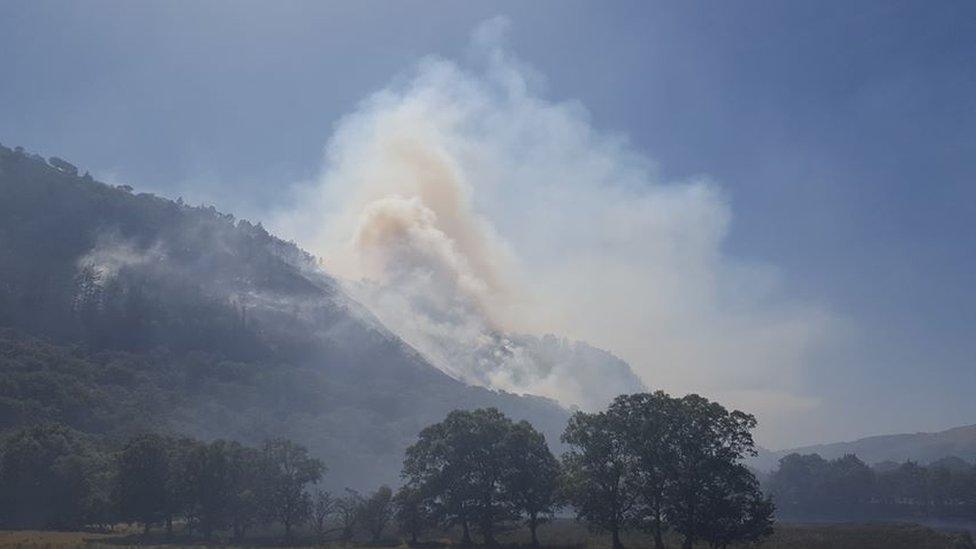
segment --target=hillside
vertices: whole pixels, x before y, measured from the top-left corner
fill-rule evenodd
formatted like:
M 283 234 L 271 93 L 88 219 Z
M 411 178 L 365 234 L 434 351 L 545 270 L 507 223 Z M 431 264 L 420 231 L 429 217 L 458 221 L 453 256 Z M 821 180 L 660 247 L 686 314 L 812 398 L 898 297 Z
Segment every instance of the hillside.
M 207 207 L 194 207 L 98 182 L 66 162 L 0 147 L 0 428 L 9 429 L 40 421 L 57 421 L 104 438 L 148 429 L 167 430 L 205 438 L 227 437 L 253 443 L 269 436 L 286 436 L 306 445 L 329 465 L 329 486 L 371 487 L 396 480 L 403 450 L 421 428 L 456 408 L 496 406 L 515 418 L 531 420 L 555 442 L 568 414 L 551 400 L 502 393 L 465 385 L 433 367 L 348 296 L 311 256 L 255 225 Z
M 776 467 L 778 459 L 791 453 L 810 454 L 815 453 L 826 459 L 835 459 L 848 454 L 856 454 L 864 463 L 873 464 L 885 462 L 895 462 L 899 463 L 910 460 L 926 464 L 951 456 L 958 457 L 971 463 L 976 460 L 976 425 L 968 425 L 937 432 L 873 436 L 850 441 L 807 446 L 773 452 L 763 451 L 752 464 L 757 468 L 763 470 L 770 470 Z

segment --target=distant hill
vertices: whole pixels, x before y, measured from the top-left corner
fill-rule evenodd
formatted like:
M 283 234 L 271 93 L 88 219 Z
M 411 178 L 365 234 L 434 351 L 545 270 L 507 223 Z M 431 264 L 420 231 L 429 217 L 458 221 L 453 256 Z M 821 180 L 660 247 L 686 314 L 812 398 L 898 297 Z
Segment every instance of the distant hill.
M 775 468 L 779 458 L 791 453 L 809 454 L 816 453 L 827 459 L 832 459 L 853 453 L 866 463 L 896 462 L 900 463 L 910 459 L 926 465 L 952 456 L 972 463 L 976 458 L 976 425 L 969 425 L 937 432 L 873 436 L 852 441 L 807 446 L 777 451 L 764 451 L 750 464 L 758 469 L 767 471 Z
M 195 207 L 95 181 L 62 158 L 45 158 L 0 146 L 0 431 L 44 421 L 56 421 L 107 439 L 146 429 L 175 431 L 203 438 L 225 437 L 254 444 L 269 436 L 286 436 L 306 445 L 328 465 L 327 485 L 365 488 L 396 482 L 403 450 L 423 426 L 438 420 L 452 409 L 495 406 L 517 419 L 530 419 L 556 444 L 569 412 L 549 399 L 521 396 L 469 386 L 439 371 L 348 296 L 310 255 L 253 224 L 208 207 Z

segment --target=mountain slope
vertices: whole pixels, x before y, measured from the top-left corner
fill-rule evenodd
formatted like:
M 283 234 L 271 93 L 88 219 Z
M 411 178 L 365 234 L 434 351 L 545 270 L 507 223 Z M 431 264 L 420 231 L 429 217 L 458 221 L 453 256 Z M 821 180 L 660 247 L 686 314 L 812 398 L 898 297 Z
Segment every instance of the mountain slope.
M 207 438 L 228 437 L 255 443 L 268 436 L 288 436 L 308 446 L 330 466 L 329 485 L 367 487 L 396 480 L 403 449 L 421 428 L 456 408 L 496 406 L 515 418 L 532 420 L 555 443 L 568 413 L 552 401 L 470 387 L 442 373 L 385 328 L 353 300 L 305 252 L 268 234 L 262 227 L 209 208 L 193 207 L 93 181 L 59 158 L 50 160 L 0 146 L 0 329 L 0 427 L 9 428 L 44 419 L 60 421 L 107 438 L 146 428 L 165 429 Z
M 855 454 L 868 465 L 887 461 L 900 463 L 909 460 L 927 464 L 947 457 L 954 456 L 970 462 L 976 461 L 976 425 L 969 425 L 936 432 L 922 432 L 918 433 L 874 436 L 851 441 L 807 446 L 761 454 L 753 464 L 759 469 L 768 470 L 775 468 L 778 459 L 791 453 L 809 454 L 816 453 L 827 459 L 834 459 L 847 454 Z

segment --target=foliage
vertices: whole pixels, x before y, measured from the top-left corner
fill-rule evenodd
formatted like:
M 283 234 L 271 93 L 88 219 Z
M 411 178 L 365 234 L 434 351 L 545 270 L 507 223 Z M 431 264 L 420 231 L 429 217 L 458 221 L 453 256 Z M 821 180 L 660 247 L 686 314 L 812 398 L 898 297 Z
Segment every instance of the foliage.
M 683 547 L 692 547 L 698 540 L 705 540 L 719 548 L 738 541 L 760 540 L 771 532 L 773 505 L 761 492 L 753 474 L 740 463 L 743 458 L 755 452 L 750 431 L 756 426 L 754 417 L 738 411 L 730 412 L 720 405 L 696 395 L 673 398 L 661 392 L 650 394 L 621 395 L 605 411 L 591 414 L 578 412 L 570 421 L 562 440 L 572 447 L 563 457 L 569 498 L 580 518 L 593 526 L 609 532 L 615 549 L 623 546 L 621 534 L 626 530 L 639 527 L 652 532 L 655 547 L 664 547 L 663 534 L 669 527 L 683 535 Z
M 620 532 L 638 522 L 638 481 L 636 460 L 628 450 L 628 435 L 622 425 L 606 412 L 590 414 L 578 411 L 571 419 L 562 440 L 573 448 L 562 457 L 567 479 L 567 493 L 578 517 L 593 526 L 610 532 L 615 549 L 621 547 Z
M 351 540 L 362 516 L 362 510 L 364 502 L 362 496 L 354 490 L 346 488 L 344 496 L 336 499 L 334 506 L 335 512 L 338 517 L 341 533 L 341 539 L 347 541 Z
M 326 532 L 326 520 L 333 514 L 335 502 L 329 492 L 324 490 L 318 489 L 312 497 L 311 517 L 316 536 L 320 542 L 324 540 Z
M 363 501 L 360 511 L 361 519 L 361 523 L 363 527 L 370 535 L 372 543 L 380 540 L 382 534 L 389 524 L 393 517 L 394 507 L 392 499 L 393 493 L 390 487 L 383 485 Z
M 260 496 L 269 519 L 280 522 L 285 528 L 286 538 L 290 539 L 293 526 L 304 522 L 310 517 L 312 509 L 311 497 L 306 489 L 306 485 L 319 481 L 325 470 L 324 465 L 319 460 L 309 457 L 305 448 L 285 439 L 273 439 L 266 442 L 263 448 Z
M 444 524 L 461 526 L 464 543 L 471 543 L 470 528 L 477 528 L 487 544 L 493 544 L 498 524 L 516 517 L 518 513 L 512 497 L 506 490 L 505 481 L 511 467 L 513 454 L 508 448 L 513 439 L 510 434 L 515 427 L 511 420 L 495 408 L 468 411 L 454 410 L 441 422 L 427 427 L 420 432 L 417 442 L 406 450 L 402 476 L 409 485 L 417 487 L 426 499 L 438 520 Z
M 502 479 L 503 491 L 510 500 L 514 509 L 525 517 L 525 521 L 531 533 L 532 545 L 539 545 L 537 529 L 542 524 L 550 520 L 561 503 L 562 472 L 560 464 L 549 448 L 543 435 L 537 431 L 525 420 L 511 426 L 505 446 L 507 452 L 505 472 Z
M 134 438 L 127 443 L 118 456 L 117 463 L 118 472 L 113 497 L 118 515 L 123 521 L 142 523 L 147 531 L 154 524 L 162 521 L 171 507 L 170 474 L 170 463 L 168 453 L 167 440 L 158 435 L 151 434 Z
M 400 532 L 408 535 L 411 544 L 417 544 L 421 535 L 428 531 L 435 524 L 429 501 L 418 488 L 408 484 L 401 487 L 394 496 L 394 518 Z
M 420 429 L 458 407 L 493 406 L 533 420 L 550 434 L 560 430 L 567 413 L 548 400 L 498 393 L 460 383 L 436 369 L 362 310 L 307 253 L 270 235 L 262 226 L 219 212 L 211 206 L 190 206 L 126 188 L 107 185 L 58 167 L 41 158 L 0 146 L 0 432 L 53 421 L 101 438 L 119 439 L 143 432 L 172 432 L 206 440 L 225 438 L 256 446 L 269 437 L 282 436 L 304 443 L 315 457 L 327 458 L 335 479 L 361 489 L 396 480 L 404 449 Z
M 23 527 L 57 529 L 78 528 L 85 525 L 107 522 L 107 496 L 102 489 L 103 480 L 100 470 L 105 465 L 103 458 L 84 436 L 61 425 L 41 425 L 12 433 L 3 439 L 0 457 L 0 523 L 6 527 Z
M 839 518 L 877 520 L 930 518 L 943 520 L 960 519 L 971 520 L 976 514 L 976 466 L 963 460 L 947 458 L 926 466 L 910 461 L 900 464 L 882 464 L 874 470 L 852 454 L 828 461 L 816 454 L 791 454 L 781 458 L 778 469 L 769 478 L 767 489 L 772 495 L 782 516 L 793 519 L 835 520 Z

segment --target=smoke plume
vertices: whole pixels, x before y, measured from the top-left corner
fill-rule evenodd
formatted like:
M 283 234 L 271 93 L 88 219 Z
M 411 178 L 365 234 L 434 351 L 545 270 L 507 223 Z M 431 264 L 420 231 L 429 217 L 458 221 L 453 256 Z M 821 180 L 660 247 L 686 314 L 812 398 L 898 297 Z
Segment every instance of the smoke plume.
M 814 406 L 817 402 L 798 394 L 799 378 L 811 354 L 826 339 L 833 318 L 819 308 L 790 300 L 783 293 L 775 268 L 733 260 L 721 249 L 733 216 L 722 188 L 705 178 L 687 181 L 660 181 L 650 160 L 621 137 L 596 131 L 580 103 L 547 99 L 542 79 L 503 47 L 505 21 L 496 20 L 483 25 L 474 36 L 475 70 L 440 58 L 426 58 L 405 78 L 369 97 L 339 123 L 328 144 L 322 178 L 301 188 L 293 208 L 280 214 L 275 227 L 321 257 L 327 269 L 352 283 L 350 287 L 382 320 L 445 371 L 467 381 L 518 392 L 534 392 L 586 407 L 598 406 L 616 392 L 649 387 L 678 392 L 694 391 L 761 414 L 781 414 Z M 628 378 L 613 361 L 576 360 L 567 355 L 546 365 L 517 334 L 554 335 L 587 342 L 624 358 L 640 379 Z

